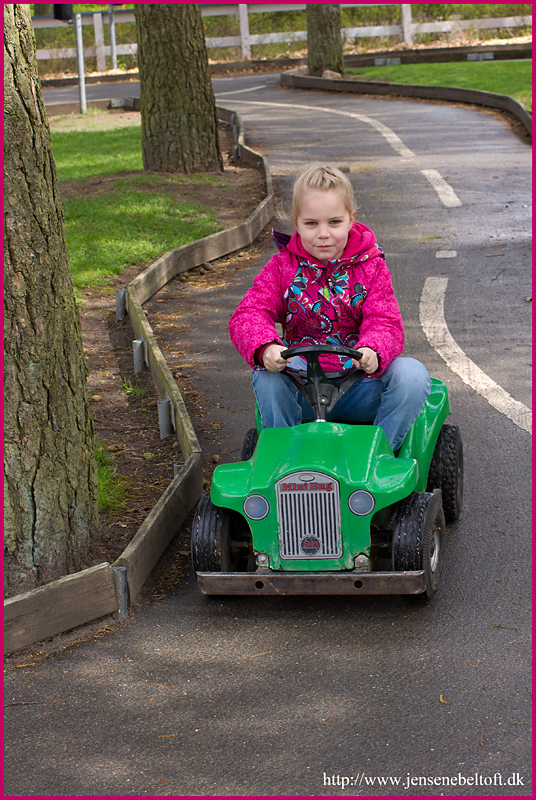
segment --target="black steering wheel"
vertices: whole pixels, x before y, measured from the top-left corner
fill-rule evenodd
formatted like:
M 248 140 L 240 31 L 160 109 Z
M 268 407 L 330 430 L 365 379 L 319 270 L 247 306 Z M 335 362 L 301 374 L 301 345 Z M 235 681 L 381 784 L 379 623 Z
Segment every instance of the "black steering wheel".
M 307 360 L 307 371 L 298 370 L 286 366 L 283 371 L 294 383 L 311 406 L 315 414 L 316 421 L 326 421 L 327 415 L 341 398 L 351 387 L 358 380 L 362 379 L 364 375 L 363 371 L 353 367 L 349 369 L 327 374 L 320 364 L 319 359 L 321 355 L 331 354 L 345 356 L 359 361 L 362 356 L 362 352 L 340 345 L 325 344 L 321 345 L 300 345 L 282 351 L 281 356 L 285 359 L 289 359 L 295 356 L 301 356 Z

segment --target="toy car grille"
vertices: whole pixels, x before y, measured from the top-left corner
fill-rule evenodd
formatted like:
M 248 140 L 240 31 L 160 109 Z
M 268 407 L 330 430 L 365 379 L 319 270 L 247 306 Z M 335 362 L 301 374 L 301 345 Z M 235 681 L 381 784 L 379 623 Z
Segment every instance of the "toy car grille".
M 337 558 L 342 555 L 342 544 L 340 530 L 340 495 L 339 484 L 331 476 L 320 473 L 303 471 L 289 474 L 276 483 L 277 511 L 280 533 L 280 556 L 285 559 Z

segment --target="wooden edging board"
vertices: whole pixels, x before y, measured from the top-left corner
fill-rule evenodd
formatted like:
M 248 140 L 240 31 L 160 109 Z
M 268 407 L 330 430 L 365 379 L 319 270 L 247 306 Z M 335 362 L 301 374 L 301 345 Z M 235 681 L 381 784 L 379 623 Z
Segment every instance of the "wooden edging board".
M 203 481 L 201 453 L 196 453 L 189 458 L 180 472 L 169 485 L 151 511 L 134 537 L 114 565 L 127 567 L 128 594 L 130 599 L 136 597 L 163 553 L 179 529 L 182 523 L 203 492 Z
M 309 76 L 305 74 L 298 74 L 297 69 L 282 74 L 280 79 L 281 85 L 291 88 L 302 89 L 312 89 L 324 91 L 393 96 L 466 103 L 495 108 L 507 111 L 517 118 L 525 128 L 532 137 L 532 116 L 512 97 L 484 91 L 449 87 L 403 84 L 390 84 L 381 82 L 354 80 L 339 78 L 334 79 Z
M 162 353 L 135 290 L 131 283 L 127 288 L 127 303 L 128 313 L 136 339 L 144 341 L 147 362 L 157 391 L 161 399 L 169 399 L 173 409 L 172 419 L 177 437 L 183 454 L 185 458 L 201 451 L 196 435 L 181 394 Z
M 119 606 L 116 596 L 112 567 L 107 562 L 59 579 L 33 590 L 4 601 L 4 644 L 6 655 L 28 645 L 79 626 L 105 615 L 115 612 Z
M 73 574 L 4 601 L 4 650 L 7 655 L 30 645 L 118 611 L 122 602 L 116 590 L 114 567 L 125 567 L 129 602 L 133 601 L 161 556 L 202 494 L 203 488 L 201 449 L 181 395 L 162 354 L 142 307 L 147 300 L 177 274 L 251 244 L 273 216 L 273 188 L 267 160 L 245 144 L 242 122 L 234 111 L 218 108 L 218 116 L 232 125 L 235 141 L 235 154 L 241 161 L 263 169 L 267 195 L 246 222 L 170 252 L 149 267 L 127 286 L 127 308 L 136 335 L 144 341 L 148 364 L 159 394 L 172 402 L 176 434 L 186 460 L 149 514 L 132 540 L 113 566 L 107 563 Z

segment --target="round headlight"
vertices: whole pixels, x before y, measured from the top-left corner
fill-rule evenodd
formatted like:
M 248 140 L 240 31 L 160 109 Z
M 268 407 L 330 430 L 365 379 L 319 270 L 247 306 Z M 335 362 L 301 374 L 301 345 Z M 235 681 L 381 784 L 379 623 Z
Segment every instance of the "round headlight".
M 269 505 L 266 499 L 259 495 L 251 495 L 246 498 L 243 505 L 244 511 L 247 517 L 253 520 L 261 520 L 265 518 L 269 512 Z
M 364 516 L 372 512 L 375 506 L 375 501 L 373 496 L 368 491 L 362 490 L 355 491 L 350 497 L 348 502 L 350 509 L 355 515 Z

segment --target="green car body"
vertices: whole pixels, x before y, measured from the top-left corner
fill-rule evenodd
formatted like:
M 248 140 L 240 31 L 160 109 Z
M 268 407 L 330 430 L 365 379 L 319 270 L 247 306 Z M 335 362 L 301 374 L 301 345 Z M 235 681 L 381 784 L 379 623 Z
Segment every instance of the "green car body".
M 253 552 L 259 565 L 259 553 L 271 571 L 300 573 L 354 570 L 358 556 L 371 557 L 371 529 L 387 529 L 399 503 L 413 493 L 426 491 L 430 466 L 439 434 L 450 411 L 447 388 L 440 380 L 432 379 L 431 392 L 419 416 L 408 433 L 400 450 L 394 455 L 381 428 L 373 425 L 356 425 L 319 421 L 292 427 L 260 430 L 256 448 L 250 459 L 239 463 L 219 465 L 214 472 L 210 497 L 214 506 L 235 512 L 246 520 L 251 532 Z M 319 518 L 328 511 L 333 515 L 329 526 L 332 538 L 328 554 L 318 555 L 315 527 Z M 267 501 L 267 513 L 261 518 L 253 519 L 246 514 L 244 504 L 252 496 Z M 289 513 L 301 515 L 299 538 L 291 542 L 284 522 Z M 360 491 L 357 512 L 350 509 L 350 497 Z M 363 499 L 365 508 L 358 508 Z M 374 508 L 366 509 L 368 501 Z

